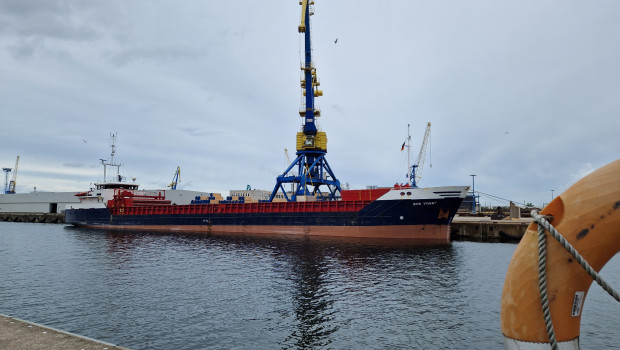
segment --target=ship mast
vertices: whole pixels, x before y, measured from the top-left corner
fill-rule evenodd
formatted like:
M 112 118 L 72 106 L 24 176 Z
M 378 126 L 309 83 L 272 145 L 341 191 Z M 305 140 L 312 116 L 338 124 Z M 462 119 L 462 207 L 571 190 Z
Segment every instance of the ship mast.
M 415 187 L 414 184 L 415 172 L 415 168 L 411 166 L 410 148 L 411 148 L 410 144 L 411 140 L 410 131 L 410 124 L 408 124 L 408 129 L 407 146 L 407 163 L 408 161 L 407 169 L 410 169 L 410 172 L 407 177 L 408 177 L 408 184 L 413 187 Z
M 334 200 L 341 191 L 340 183 L 331 169 L 325 157 L 327 150 L 327 140 L 326 133 L 318 130 L 316 122 L 321 110 L 315 108 L 314 98 L 322 95 L 322 91 L 318 89 L 319 83 L 312 60 L 312 55 L 310 29 L 310 16 L 314 14 L 314 0 L 303 0 L 299 2 L 302 7 L 301 16 L 301 23 L 298 27 L 298 32 L 304 34 L 305 52 L 305 59 L 304 64 L 301 68 L 303 75 L 301 83 L 305 103 L 300 107 L 299 114 L 303 119 L 303 126 L 302 131 L 297 133 L 296 143 L 297 157 L 282 174 L 277 177 L 277 182 L 271 195 L 269 201 L 273 200 L 278 192 L 282 192 L 287 201 L 318 200 Z M 287 183 L 291 183 L 295 189 L 289 198 L 284 186 Z M 297 168 L 296 172 L 291 170 Z
M 121 164 L 115 164 L 114 162 L 115 150 L 115 143 L 117 135 L 117 133 L 111 133 L 110 135 L 111 139 L 110 143 L 111 151 L 111 155 L 110 162 L 108 163 L 105 162 L 108 160 L 100 159 L 104 168 L 104 172 L 103 183 L 107 182 L 107 166 L 116 167 L 116 175 L 114 179 L 116 181 L 122 181 L 122 177 L 120 175 L 120 168 Z

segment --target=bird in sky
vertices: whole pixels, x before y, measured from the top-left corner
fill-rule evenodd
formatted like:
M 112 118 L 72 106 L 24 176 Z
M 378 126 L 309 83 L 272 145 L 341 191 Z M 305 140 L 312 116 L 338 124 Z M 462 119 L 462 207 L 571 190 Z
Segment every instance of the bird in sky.
M 336 38 L 334 42 L 336 44 L 338 40 L 338 38 Z

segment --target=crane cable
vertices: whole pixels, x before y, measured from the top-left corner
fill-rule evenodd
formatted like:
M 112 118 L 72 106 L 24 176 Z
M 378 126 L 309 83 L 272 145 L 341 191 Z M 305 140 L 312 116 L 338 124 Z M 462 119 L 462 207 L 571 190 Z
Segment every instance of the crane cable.
M 429 145 L 429 163 L 430 161 L 429 167 L 432 168 L 432 132 L 429 132 L 429 141 L 428 139 Z

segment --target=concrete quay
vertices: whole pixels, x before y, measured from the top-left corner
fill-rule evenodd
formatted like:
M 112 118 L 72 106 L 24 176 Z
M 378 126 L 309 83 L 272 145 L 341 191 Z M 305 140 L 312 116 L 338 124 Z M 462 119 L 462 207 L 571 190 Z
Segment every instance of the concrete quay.
M 0 212 L 0 221 L 17 222 L 23 222 L 46 223 L 64 223 L 64 213 L 20 213 Z
M 471 216 L 461 216 L 457 215 L 453 220 L 451 226 L 451 237 L 454 239 L 462 238 L 484 240 L 503 240 L 518 241 L 525 233 L 529 225 L 532 221 L 532 218 L 519 218 L 517 219 L 505 218 L 501 220 L 494 220 L 489 217 Z
M 63 331 L 0 314 L 0 349 L 15 350 L 69 350 L 73 349 L 80 350 L 130 350 L 126 348 Z

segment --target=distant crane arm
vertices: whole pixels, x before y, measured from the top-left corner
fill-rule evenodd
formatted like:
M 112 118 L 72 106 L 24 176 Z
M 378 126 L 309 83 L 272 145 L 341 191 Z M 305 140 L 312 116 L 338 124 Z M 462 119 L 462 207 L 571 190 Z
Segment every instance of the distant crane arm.
M 416 164 L 417 171 L 416 172 L 416 183 L 420 180 L 422 176 L 422 172 L 425 160 L 426 151 L 431 129 L 431 124 L 432 123 L 428 122 L 420 150 Z
M 289 164 L 291 164 L 290 158 L 288 152 L 288 151 L 285 147 L 284 151 L 286 158 L 287 162 L 287 166 Z
M 17 157 L 13 174 L 12 180 L 10 181 L 8 190 L 5 192 L 10 193 L 15 193 L 16 187 L 16 182 L 18 171 L 18 167 L 20 156 L 17 156 Z
M 178 166 L 176 171 L 173 177 L 173 179 L 170 185 L 167 186 L 171 188 L 171 190 L 176 190 L 177 184 L 181 181 L 180 176 L 180 171 L 181 173 L 180 166 Z

